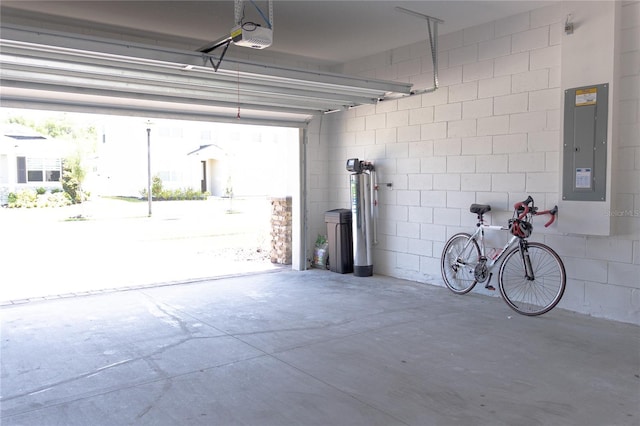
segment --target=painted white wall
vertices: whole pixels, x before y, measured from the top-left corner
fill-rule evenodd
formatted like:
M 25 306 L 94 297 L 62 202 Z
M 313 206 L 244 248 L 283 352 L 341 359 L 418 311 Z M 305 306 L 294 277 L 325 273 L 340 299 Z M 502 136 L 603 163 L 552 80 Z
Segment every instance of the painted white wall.
M 568 2 L 563 2 L 439 37 L 440 88 L 434 93 L 393 100 L 320 117 L 311 124 L 319 132 L 308 143 L 308 173 L 309 251 L 318 232 L 323 234 L 325 210 L 349 207 L 348 174 L 344 168 L 346 159 L 353 157 L 375 161 L 380 182 L 393 182 L 392 191 L 382 186 L 379 196 L 379 243 L 375 250 L 374 272 L 442 286 L 439 261 L 444 242 L 451 234 L 474 227 L 476 218 L 467 210 L 471 203 L 489 203 L 493 206 L 492 223 L 502 224 L 511 216 L 511 205 L 531 194 L 541 208 L 559 204 L 562 98 L 563 86 L 563 68 L 588 54 L 597 61 L 610 61 L 615 47 L 618 51 L 619 73 L 613 76 L 619 88 L 609 97 L 617 114 L 609 122 L 617 136 L 612 141 L 613 165 L 611 186 L 613 235 L 604 237 L 581 234 L 561 234 L 555 226 L 545 230 L 542 219 L 537 220 L 533 238 L 551 245 L 564 259 L 568 277 L 567 290 L 559 306 L 574 311 L 625 322 L 640 323 L 640 2 L 585 2 L 589 12 L 580 16 L 573 36 L 563 34 Z M 431 86 L 432 67 L 426 42 L 406 46 L 345 64 L 342 72 L 383 79 L 412 82 L 417 89 Z M 569 43 L 566 38 L 601 33 L 603 21 L 595 18 L 600 12 L 611 17 L 605 22 L 617 45 L 595 44 L 588 49 L 562 50 Z M 585 82 L 593 71 L 583 70 Z M 593 216 L 594 221 L 610 219 Z M 507 236 L 497 235 L 496 243 Z M 597 84 L 603 81 L 590 81 L 585 84 Z
M 561 86 L 564 90 L 600 83 L 608 85 L 610 99 L 618 98 L 619 64 L 615 59 L 620 57 L 619 27 L 620 11 L 619 5 L 614 2 L 564 2 L 562 6 L 562 16 L 569 16 L 575 27 L 575 34 L 563 37 L 561 48 Z M 611 236 L 611 216 L 607 213 L 616 209 L 611 195 L 613 170 L 615 166 L 615 159 L 613 155 L 613 147 L 618 146 L 616 125 L 618 106 L 615 102 L 609 102 L 608 113 L 607 142 L 606 195 L 601 202 L 588 202 L 560 200 L 560 207 L 563 213 L 563 219 L 559 221 L 558 229 L 561 233 Z M 597 52 L 597 56 L 589 54 L 577 55 L 574 52 Z M 560 164 L 563 164 L 564 150 L 561 149 Z M 564 116 L 561 115 L 561 128 L 564 128 Z M 600 28 L 597 32 L 586 30 L 589 28 Z M 583 22 L 589 22 L 588 28 L 584 26 Z M 563 97 L 563 103 L 568 101 Z

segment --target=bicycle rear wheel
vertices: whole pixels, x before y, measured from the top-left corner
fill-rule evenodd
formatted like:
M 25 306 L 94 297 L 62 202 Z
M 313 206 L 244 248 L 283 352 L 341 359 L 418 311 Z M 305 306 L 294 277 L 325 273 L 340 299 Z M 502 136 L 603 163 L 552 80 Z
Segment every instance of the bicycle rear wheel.
M 550 248 L 543 244 L 535 242 L 525 242 L 533 274 L 533 279 L 527 278 L 524 265 L 524 259 L 520 254 L 520 249 L 516 248 L 507 254 L 499 270 L 499 286 L 501 294 L 507 305 L 517 312 L 524 315 L 533 316 L 544 314 L 556 306 L 559 302 L 564 292 L 566 284 L 566 275 L 564 266 L 559 256 Z
M 475 239 L 471 239 L 471 235 L 464 233 L 459 233 L 452 236 L 446 243 L 441 256 L 441 270 L 442 276 L 447 287 L 456 294 L 464 294 L 470 291 L 476 284 L 475 272 L 474 271 L 480 257 L 480 249 Z

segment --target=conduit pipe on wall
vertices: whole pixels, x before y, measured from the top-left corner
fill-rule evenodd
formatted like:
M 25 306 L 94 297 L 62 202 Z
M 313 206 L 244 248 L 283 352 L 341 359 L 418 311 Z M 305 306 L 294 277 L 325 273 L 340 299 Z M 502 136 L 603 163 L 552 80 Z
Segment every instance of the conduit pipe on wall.
M 373 242 L 373 246 L 378 244 L 377 233 L 377 223 L 378 213 L 377 215 L 378 207 L 378 189 L 377 176 L 375 167 L 370 171 L 371 179 L 371 184 L 370 191 L 371 189 L 372 217 Z

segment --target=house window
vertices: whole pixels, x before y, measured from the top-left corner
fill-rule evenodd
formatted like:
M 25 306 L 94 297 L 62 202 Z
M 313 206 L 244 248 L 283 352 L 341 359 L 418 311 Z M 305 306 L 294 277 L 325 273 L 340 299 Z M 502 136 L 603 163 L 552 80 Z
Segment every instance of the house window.
M 43 174 L 42 170 L 28 170 L 27 173 L 27 181 L 30 182 L 43 182 Z
M 17 157 L 17 183 L 27 183 L 26 157 Z
M 17 157 L 18 183 L 41 182 L 59 182 L 61 177 L 62 165 L 62 160 L 58 158 L 57 159 L 49 158 L 37 158 Z
M 56 182 L 60 181 L 61 175 L 61 174 L 60 170 L 46 170 L 45 173 L 45 177 L 47 182 Z

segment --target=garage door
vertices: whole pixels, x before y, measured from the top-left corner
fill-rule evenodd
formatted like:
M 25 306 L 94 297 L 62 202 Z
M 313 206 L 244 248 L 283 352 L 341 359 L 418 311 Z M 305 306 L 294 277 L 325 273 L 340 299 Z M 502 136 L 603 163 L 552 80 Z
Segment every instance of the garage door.
M 6 24 L 2 29 L 0 61 L 2 93 L 1 106 L 60 110 L 214 121 L 237 121 L 248 123 L 303 127 L 315 115 L 373 103 L 390 96 L 410 93 L 411 85 L 322 72 L 294 69 L 225 58 L 212 54 L 178 50 Z

